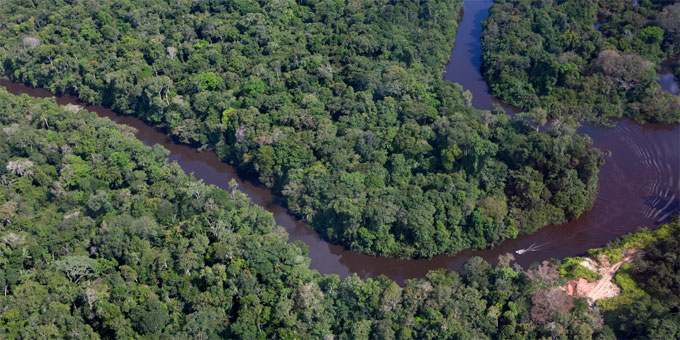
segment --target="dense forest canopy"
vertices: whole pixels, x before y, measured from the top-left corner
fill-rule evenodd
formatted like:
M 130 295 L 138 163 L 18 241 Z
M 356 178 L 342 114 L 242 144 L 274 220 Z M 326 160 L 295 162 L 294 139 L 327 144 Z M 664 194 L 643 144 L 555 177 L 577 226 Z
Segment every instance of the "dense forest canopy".
M 183 142 L 216 149 L 221 158 L 252 174 L 283 197 L 291 210 L 306 220 L 327 239 L 370 254 L 410 257 L 426 257 L 472 247 L 481 248 L 552 223 L 557 224 L 576 217 L 591 207 L 596 192 L 598 151 L 590 148 L 590 138 L 576 135 L 568 125 L 557 122 L 545 133 L 507 119 L 502 110 L 478 111 L 469 107 L 459 85 L 444 82 L 440 75 L 453 43 L 462 1 L 312 1 L 88 1 L 5 1 L 0 4 L 0 71 L 11 79 L 59 93 L 74 94 L 88 102 L 110 106 L 118 112 L 140 116 Z
M 451 47 L 461 1 L 253 1 L 59 1 L 29 2 L 14 0 L 0 4 L 0 72 L 11 79 L 112 107 L 118 112 L 139 116 L 187 144 L 215 148 L 222 158 L 235 164 L 284 196 L 289 207 L 331 240 L 371 254 L 419 257 L 492 244 L 545 225 L 575 218 L 592 205 L 597 187 L 597 165 L 601 158 L 588 137 L 576 135 L 568 123 L 578 109 L 565 99 L 581 86 L 602 89 L 582 102 L 577 119 L 626 115 L 641 120 L 677 121 L 674 98 L 661 95 L 653 80 L 656 64 L 679 52 L 674 16 L 680 8 L 668 1 L 641 1 L 638 7 L 623 1 L 497 1 L 486 27 L 487 34 L 505 10 L 526 25 L 522 15 L 531 12 L 531 29 L 546 35 L 545 42 L 510 25 L 521 41 L 537 46 L 529 55 L 537 73 L 523 79 L 522 70 L 504 66 L 530 111 L 523 115 L 532 125 L 509 119 L 501 109 L 474 111 L 459 85 L 442 82 L 439 75 Z M 614 278 L 622 294 L 590 305 L 586 299 L 568 295 L 562 287 L 571 278 L 599 279 L 576 258 L 538 262 L 525 269 L 513 263 L 513 254 L 501 255 L 495 267 L 475 256 L 459 272 L 439 270 L 400 286 L 386 277 L 362 280 L 354 274 L 344 280 L 312 270 L 303 242 L 287 243 L 287 234 L 262 207 L 253 205 L 234 180 L 226 191 L 186 175 L 161 145 L 146 146 L 134 138 L 134 130 L 74 106 L 58 106 L 54 100 L 12 95 L 0 87 L 0 300 L 0 338 L 15 339 L 400 339 L 667 339 L 680 338 L 680 230 L 677 222 L 626 236 L 589 254 L 614 261 L 638 248 L 639 259 L 622 266 Z M 544 121 L 548 112 L 557 118 L 543 133 L 535 126 Z M 504 47 L 513 63 L 518 62 L 511 44 Z M 531 104 L 531 91 L 547 105 Z M 602 22 L 598 32 L 592 29 L 596 17 Z
M 664 61 L 672 68 L 676 78 L 680 79 L 680 2 L 665 0 L 564 0 L 560 1 L 524 0 L 496 0 L 490 10 L 488 19 L 483 23 L 482 53 L 484 77 L 489 83 L 493 93 L 502 100 L 540 116 L 547 112 L 551 117 L 562 119 L 569 117 L 585 120 L 605 122 L 617 117 L 629 117 L 642 122 L 680 122 L 680 97 L 661 92 L 656 72 Z
M 645 335 L 660 339 L 677 333 L 677 262 L 670 259 L 679 254 L 677 225 L 669 227 L 671 239 L 645 256 L 633 269 L 645 292 L 639 312 L 651 309 L 645 320 L 663 322 L 663 329 L 637 323 L 632 331 L 618 320 L 627 318 L 623 308 L 610 308 L 604 323 L 598 308 L 590 308 L 584 299 L 570 297 L 557 287 L 563 283 L 555 261 L 536 264 L 525 270 L 512 263 L 512 255 L 503 255 L 496 267 L 474 257 L 458 272 L 442 270 L 431 272 L 426 279 L 410 280 L 402 287 L 384 277 L 362 280 L 353 275 L 342 281 L 335 275 L 322 275 L 310 269 L 304 243 L 286 243 L 286 231 L 274 224 L 271 215 L 249 201 L 239 190 L 225 191 L 185 175 L 177 164 L 166 162 L 168 151 L 157 145 L 149 147 L 134 139 L 132 130 L 74 106 L 60 107 L 53 101 L 12 95 L 0 88 L 0 290 L 0 337 L 8 339 L 223 339 L 460 339 L 614 339 L 612 328 L 624 335 Z M 658 242 L 644 235 L 647 246 Z

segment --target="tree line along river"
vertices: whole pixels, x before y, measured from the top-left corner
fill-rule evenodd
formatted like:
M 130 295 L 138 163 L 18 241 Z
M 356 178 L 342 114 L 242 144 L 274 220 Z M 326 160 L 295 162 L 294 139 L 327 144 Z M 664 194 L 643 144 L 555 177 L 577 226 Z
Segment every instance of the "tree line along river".
M 363 278 L 385 275 L 400 283 L 409 278 L 424 277 L 428 271 L 439 268 L 458 269 L 471 256 L 479 256 L 494 264 L 499 255 L 521 249 L 531 249 L 515 258 L 521 266 L 552 257 L 560 258 L 582 254 L 589 248 L 599 247 L 612 240 L 641 226 L 654 227 L 669 220 L 674 213 L 680 211 L 680 124 L 650 124 L 640 125 L 628 120 L 622 120 L 613 128 L 583 126 L 578 131 L 592 137 L 594 147 L 611 151 L 599 173 L 599 191 L 593 208 L 577 219 L 562 225 L 544 227 L 533 234 L 506 241 L 494 248 L 480 251 L 466 250 L 454 256 L 439 255 L 430 259 L 408 260 L 375 257 L 350 251 L 322 240 L 314 230 L 294 217 L 269 190 L 249 179 L 240 177 L 235 168 L 220 161 L 213 151 L 198 152 L 195 148 L 173 142 L 169 137 L 134 117 L 119 115 L 104 107 L 85 104 L 74 97 L 63 96 L 55 98 L 59 104 L 77 104 L 102 116 L 137 129 L 137 137 L 147 145 L 160 144 L 171 151 L 169 159 L 176 162 L 187 172 L 209 184 L 213 184 L 226 189 L 231 178 L 238 180 L 240 190 L 249 195 L 254 203 L 262 206 L 272 213 L 277 223 L 286 229 L 292 241 L 299 240 L 308 245 L 312 268 L 324 273 L 334 273 L 344 278 L 354 272 Z M 473 94 L 473 105 L 479 109 L 489 109 L 497 100 L 491 96 L 480 72 L 480 53 L 481 21 L 485 19 L 492 1 L 465 1 L 463 18 L 457 31 L 454 50 L 444 75 L 445 79 L 459 83 Z M 0 78 L 0 84 L 15 94 L 25 93 L 37 97 L 53 97 L 47 90 L 31 88 Z M 662 78 L 668 88 L 677 88 L 677 80 Z

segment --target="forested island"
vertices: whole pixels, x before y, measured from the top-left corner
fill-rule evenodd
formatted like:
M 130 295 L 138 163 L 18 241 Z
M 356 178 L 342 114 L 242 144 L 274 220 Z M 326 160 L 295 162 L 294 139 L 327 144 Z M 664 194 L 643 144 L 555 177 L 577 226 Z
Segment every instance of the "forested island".
M 0 88 L 0 288 L 0 329 L 3 339 L 55 338 L 75 339 L 126 338 L 153 339 L 215 339 L 222 338 L 269 339 L 538 339 L 542 338 L 597 339 L 633 338 L 668 339 L 680 336 L 678 305 L 680 238 L 677 222 L 626 237 L 590 254 L 616 261 L 630 250 L 643 248 L 644 254 L 617 273 L 615 280 L 624 289 L 618 298 L 597 301 L 598 308 L 591 307 L 586 299 L 568 296 L 562 289 L 567 280 L 580 276 L 596 279 L 572 259 L 547 261 L 524 269 L 512 263 L 512 255 L 503 256 L 495 267 L 473 257 L 460 272 L 441 270 L 430 273 L 426 279 L 410 280 L 402 287 L 384 277 L 362 280 L 352 276 L 342 281 L 335 275 L 322 275 L 310 269 L 304 243 L 286 243 L 286 234 L 261 207 L 255 206 L 236 188 L 225 191 L 185 175 L 177 165 L 166 161 L 167 150 L 157 145 L 149 148 L 134 138 L 132 130 L 72 105 L 61 108 L 53 100 L 11 95 Z
M 615 118 L 628 117 L 640 122 L 680 122 L 680 100 L 677 96 L 663 93 L 657 81 L 663 64 L 673 72 L 676 78 L 680 80 L 680 3 L 670 0 L 582 0 L 560 1 L 496 0 L 490 10 L 488 18 L 485 22 L 482 43 L 483 73 L 494 94 L 506 102 L 529 111 L 528 117 L 540 120 L 547 117 L 563 120 L 571 119 L 609 123 Z
M 597 188 L 597 165 L 602 159 L 587 136 L 577 135 L 569 124 L 557 122 L 541 133 L 537 128 L 507 118 L 499 107 L 490 112 L 471 109 L 469 94 L 456 84 L 444 82 L 440 75 L 451 49 L 462 1 L 251 1 L 241 0 L 228 2 L 90 1 L 67 3 L 9 1 L 0 6 L 0 14 L 5 19 L 0 30 L 0 72 L 15 81 L 46 88 L 56 94 L 75 94 L 85 101 L 112 107 L 116 112 L 138 116 L 183 142 L 202 148 L 213 148 L 222 159 L 253 175 L 284 198 L 287 206 L 328 240 L 368 254 L 406 258 L 428 257 L 469 248 L 483 248 L 549 224 L 559 224 L 577 217 L 592 206 Z

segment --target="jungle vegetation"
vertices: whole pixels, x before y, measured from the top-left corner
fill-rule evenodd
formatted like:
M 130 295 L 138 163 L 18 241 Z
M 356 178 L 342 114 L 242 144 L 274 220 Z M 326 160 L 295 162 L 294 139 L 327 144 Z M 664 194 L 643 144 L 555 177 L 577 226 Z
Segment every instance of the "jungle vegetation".
M 563 119 L 573 118 L 579 120 L 607 123 L 616 118 L 627 117 L 640 122 L 680 122 L 680 98 L 661 91 L 656 71 L 661 69 L 662 63 L 668 64 L 680 80 L 680 2 L 664 0 L 596 0 L 541 1 L 537 0 L 496 0 L 483 24 L 482 52 L 483 73 L 495 96 L 508 103 L 529 111 L 535 115 Z
M 576 135 L 564 116 L 544 131 L 506 117 L 499 107 L 490 112 L 473 110 L 459 85 L 444 83 L 438 76 L 452 43 L 461 1 L 167 1 L 12 1 L 0 5 L 0 72 L 14 80 L 113 107 L 116 111 L 141 117 L 185 143 L 216 149 L 224 160 L 230 161 L 286 197 L 287 204 L 329 239 L 371 254 L 419 257 L 483 246 L 577 216 L 593 204 L 599 155 L 587 137 Z M 399 339 L 553 339 L 679 338 L 680 242 L 677 223 L 625 237 L 594 253 L 615 257 L 629 247 L 645 247 L 645 256 L 622 269 L 615 279 L 624 291 L 620 297 L 590 306 L 585 299 L 568 296 L 558 287 L 579 272 L 575 259 L 543 261 L 523 270 L 507 253 L 493 266 L 474 256 L 458 272 L 439 270 L 400 286 L 386 277 L 361 280 L 355 274 L 344 279 L 310 270 L 306 247 L 302 242 L 287 243 L 287 232 L 234 186 L 228 191 L 206 185 L 167 161 L 168 151 L 159 145 L 143 146 L 132 130 L 74 106 L 59 107 L 54 100 L 11 95 L 0 88 L 0 290 L 0 337 L 10 339 Z M 535 110 L 526 115 L 536 125 L 544 115 Z
M 0 72 L 15 81 L 47 88 L 57 94 L 75 94 L 87 102 L 109 106 L 119 113 L 138 116 L 185 143 L 215 149 L 221 158 L 256 178 L 282 197 L 293 212 L 305 219 L 328 240 L 368 254 L 404 257 L 428 257 L 441 253 L 454 253 L 467 248 L 483 248 L 549 224 L 558 224 L 578 216 L 592 206 L 597 186 L 597 167 L 600 156 L 588 137 L 576 135 L 570 125 L 557 121 L 545 132 L 507 118 L 502 110 L 480 111 L 471 108 L 459 85 L 443 82 L 440 75 L 452 47 L 462 1 L 329 1 L 304 0 L 258 1 L 50 1 L 30 2 L 14 0 L 0 4 Z
M 626 248 L 645 247 L 646 255 L 616 276 L 625 293 L 600 307 L 591 307 L 584 299 L 567 296 L 558 286 L 565 284 L 554 259 L 523 269 L 506 253 L 494 267 L 477 257 L 470 259 L 459 272 L 440 270 L 432 272 L 425 278 L 409 280 L 402 287 L 385 277 L 363 280 L 354 275 L 344 279 L 310 270 L 304 243 L 286 243 L 287 233 L 273 222 L 273 217 L 232 186 L 231 192 L 207 185 L 183 173 L 177 164 L 166 161 L 168 151 L 159 145 L 145 146 L 134 138 L 134 130 L 73 106 L 59 107 L 53 100 L 11 95 L 0 88 L 0 290 L 0 337 L 7 339 L 223 339 L 507 339 L 615 339 L 615 334 L 625 338 L 665 339 L 678 337 L 678 282 L 680 246 L 677 222 L 657 229 L 627 236 L 592 254 L 620 255 Z
M 0 337 L 7 339 L 338 339 L 592 339 L 613 339 L 620 317 L 615 308 L 605 325 L 601 314 L 584 300 L 568 296 L 557 287 L 565 282 L 558 272 L 556 261 L 544 261 L 525 270 L 512 262 L 512 255 L 503 255 L 495 267 L 475 256 L 458 272 L 443 270 L 433 271 L 424 279 L 408 280 L 403 287 L 385 277 L 363 280 L 354 275 L 344 279 L 311 271 L 303 242 L 286 243 L 287 233 L 274 223 L 272 216 L 235 188 L 231 192 L 207 185 L 183 173 L 177 164 L 166 161 L 168 151 L 159 145 L 145 146 L 134 137 L 132 129 L 73 106 L 59 107 L 53 100 L 11 95 L 0 88 L 0 290 Z M 673 278 L 679 272 L 666 251 L 678 255 L 677 231 L 674 242 L 648 254 L 638 268 Z M 649 286 L 649 296 L 666 298 L 662 306 L 677 306 L 677 282 Z M 646 329 L 655 334 L 677 334 L 677 326 L 664 321 L 665 329 Z M 662 309 L 644 317 L 671 320 L 674 316 Z M 655 271 L 655 266 L 669 267 L 666 271 Z

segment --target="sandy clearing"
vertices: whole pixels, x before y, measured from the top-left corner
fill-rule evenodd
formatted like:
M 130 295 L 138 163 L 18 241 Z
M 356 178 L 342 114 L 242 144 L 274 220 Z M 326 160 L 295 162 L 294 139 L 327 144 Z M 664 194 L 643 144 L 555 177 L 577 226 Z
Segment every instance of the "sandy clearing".
M 582 262 L 581 265 L 600 274 L 602 279 L 592 282 L 588 282 L 585 278 L 580 278 L 568 281 L 566 285 L 561 287 L 568 295 L 586 297 L 591 304 L 598 300 L 618 296 L 620 293 L 620 288 L 612 280 L 622 264 L 631 262 L 642 255 L 642 251 L 635 249 L 628 251 L 624 257 L 613 265 L 610 264 L 606 257 L 601 256 L 597 262 L 589 258 Z

